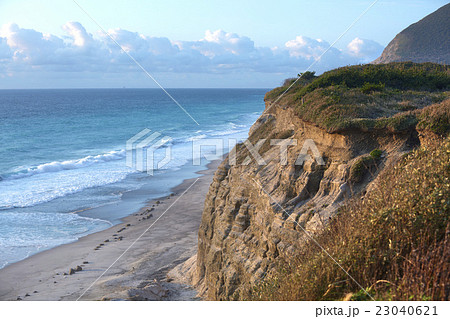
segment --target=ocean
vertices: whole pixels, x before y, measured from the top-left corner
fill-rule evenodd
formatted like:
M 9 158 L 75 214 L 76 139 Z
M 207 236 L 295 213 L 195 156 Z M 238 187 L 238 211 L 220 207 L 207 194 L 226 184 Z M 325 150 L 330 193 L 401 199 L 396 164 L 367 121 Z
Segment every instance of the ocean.
M 208 163 L 204 158 L 199 166 L 193 164 L 192 142 L 207 139 L 219 139 L 224 141 L 223 151 L 227 151 L 228 140 L 242 140 L 246 138 L 250 127 L 265 108 L 263 99 L 266 89 L 172 89 L 167 91 L 198 121 L 199 126 L 160 89 L 71 89 L 67 90 L 0 90 L 0 268 L 43 250 L 74 241 L 85 235 L 105 229 L 120 222 L 121 218 L 136 212 L 148 200 L 168 195 L 171 188 L 192 177 Z M 171 140 L 158 150 L 161 157 L 169 146 L 171 151 L 171 160 L 150 175 L 126 165 L 126 141 L 146 128 Z M 213 155 L 213 148 L 203 150 Z

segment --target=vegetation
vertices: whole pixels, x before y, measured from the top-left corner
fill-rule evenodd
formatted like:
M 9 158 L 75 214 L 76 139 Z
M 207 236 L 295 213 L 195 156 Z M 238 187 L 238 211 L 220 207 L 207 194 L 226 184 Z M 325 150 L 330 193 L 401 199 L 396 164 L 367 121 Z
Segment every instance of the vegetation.
M 364 156 L 358 159 L 352 166 L 350 170 L 350 174 L 349 178 L 350 182 L 355 183 L 360 182 L 366 173 L 373 170 L 377 165 L 379 158 L 380 160 L 383 151 L 376 149 L 372 151 L 368 156 Z
M 450 98 L 442 103 L 428 107 L 423 110 L 418 117 L 420 121 L 417 127 L 420 130 L 425 130 L 430 131 L 440 136 L 444 136 L 450 133 Z
M 407 154 L 394 165 L 385 169 L 372 190 L 363 196 L 355 196 L 341 207 L 335 217 L 324 225 L 324 231 L 314 236 L 314 240 L 297 248 L 295 257 L 281 262 L 260 283 L 248 290 L 247 300 L 343 300 L 450 300 L 450 150 L 450 67 L 431 63 L 417 64 L 407 62 L 382 65 L 352 66 L 331 71 L 319 76 L 312 75 L 295 83 L 289 91 L 280 96 L 296 80 L 291 80 L 282 87 L 267 93 L 266 100 L 294 108 L 299 117 L 331 132 L 350 130 L 385 130 L 396 132 L 414 129 L 428 137 L 434 137 L 413 151 Z M 360 183 L 367 173 L 376 169 L 383 155 L 382 150 L 374 149 L 369 154 L 359 157 L 351 166 L 349 179 L 350 183 Z
M 300 248 L 298 256 L 279 266 L 251 291 L 247 299 L 256 300 L 371 300 L 366 291 L 376 300 L 448 300 L 450 296 L 450 271 L 449 267 L 450 249 L 450 137 L 441 140 L 417 149 L 406 155 L 394 166 L 388 168 L 380 178 L 378 186 L 363 198 L 348 202 L 330 222 L 324 232 L 316 236 L 315 240 L 324 250 L 313 242 Z M 382 155 L 381 151 L 375 149 L 369 155 L 371 162 Z M 426 122 L 423 126 L 432 128 L 435 126 Z M 331 255 L 343 268 L 332 262 Z M 344 269 L 353 277 L 354 281 L 342 270 Z M 439 124 L 442 116 L 436 116 Z
M 289 87 L 296 80 L 290 79 L 282 86 L 267 93 L 266 100 L 270 102 L 277 100 L 277 103 L 294 107 L 297 115 L 304 120 L 316 124 L 329 132 L 336 132 L 348 130 L 388 130 L 392 132 L 397 132 L 414 128 L 419 120 L 415 111 L 435 103 L 441 102 L 449 97 L 450 83 L 450 67 L 431 63 L 418 64 L 409 62 L 381 65 L 366 65 L 345 67 L 330 71 L 318 76 L 313 73 L 303 76 L 287 91 Z

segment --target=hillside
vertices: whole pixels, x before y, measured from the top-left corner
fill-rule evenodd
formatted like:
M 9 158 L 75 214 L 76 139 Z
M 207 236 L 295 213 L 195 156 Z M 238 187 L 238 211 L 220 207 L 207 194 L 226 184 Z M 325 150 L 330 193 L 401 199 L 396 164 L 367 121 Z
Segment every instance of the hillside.
M 417 258 L 418 268 L 411 268 L 411 274 L 423 266 L 422 261 L 429 260 L 422 249 L 413 257 L 413 247 L 430 244 L 439 252 L 442 247 L 449 214 L 448 152 L 442 141 L 449 133 L 449 68 L 436 64 L 400 63 L 396 64 L 347 67 L 328 72 L 318 77 L 308 74 L 283 95 L 291 82 L 266 94 L 266 109 L 249 132 L 249 142 L 254 145 L 263 138 L 258 152 L 266 164 L 256 163 L 245 145 L 239 143 L 230 156 L 236 155 L 236 166 L 227 158 L 217 169 L 206 199 L 199 234 L 198 254 L 176 270 L 187 276 L 203 298 L 212 300 L 261 299 L 342 299 L 349 293 L 354 298 L 359 298 L 360 290 L 328 257 L 317 250 L 311 238 L 329 246 L 330 252 L 366 286 L 376 290 L 375 298 L 405 299 L 407 292 L 414 299 L 447 299 L 448 287 L 439 279 L 433 292 L 403 290 L 390 295 L 376 284 L 381 280 L 395 281 L 394 265 L 405 280 L 406 263 L 394 262 L 392 258 Z M 289 146 L 285 163 L 280 158 L 279 147 L 271 147 L 269 139 L 296 139 L 298 144 Z M 422 279 L 448 278 L 448 263 L 439 260 L 441 266 L 433 268 Z M 398 202 L 391 200 L 380 201 L 379 190 L 397 190 Z M 359 221 L 352 226 L 370 235 L 359 232 L 349 237 L 347 228 L 335 231 L 355 220 Z M 319 151 L 323 161 L 304 152 L 311 145 L 311 139 Z M 338 251 L 333 243 L 347 235 L 343 251 Z M 415 192 L 409 193 L 409 187 L 416 187 L 408 181 L 425 181 Z M 392 237 L 402 224 L 401 233 L 407 241 L 414 237 L 414 241 L 405 244 L 401 236 Z M 419 169 L 401 175 L 408 165 Z M 322 267 L 323 279 L 312 275 Z M 353 207 L 358 207 L 363 213 L 361 219 Z M 403 216 L 404 210 L 412 208 L 411 215 Z M 437 170 L 426 174 L 430 164 Z M 308 283 L 297 282 L 295 278 L 308 279 Z M 386 189 L 393 175 L 396 182 Z M 437 153 L 446 155 L 433 161 Z M 373 244 L 366 250 L 362 249 L 368 243 Z M 291 298 L 286 295 L 296 288 Z M 427 150 L 427 144 L 436 148 Z M 363 204 L 353 201 L 361 198 Z M 405 154 L 413 154 L 405 160 Z
M 377 300 L 450 300 L 450 186 L 450 137 L 441 140 L 425 141 L 420 146 L 401 157 L 396 163 L 385 168 L 369 191 L 348 201 L 338 210 L 337 214 L 319 235 L 315 236 L 316 244 L 301 246 L 292 260 L 279 262 L 273 271 L 250 291 L 246 298 L 256 300 L 371 300 L 371 296 Z M 431 113 L 435 114 L 433 122 L 445 122 L 447 135 L 449 131 L 450 115 L 450 100 L 440 105 L 436 105 L 429 109 L 423 121 L 431 122 Z M 355 280 L 350 279 L 337 264 L 332 262 L 328 254 L 335 257 L 341 265 Z M 429 130 L 428 124 L 423 123 L 419 127 Z
M 406 61 L 419 62 L 432 62 L 446 64 L 450 64 L 450 4 L 447 4 L 418 22 L 413 24 L 401 32 L 391 41 L 382 54 L 374 63 L 385 63 Z
M 350 130 L 371 131 L 388 130 L 392 132 L 398 132 L 413 128 L 416 123 L 415 112 L 428 105 L 442 101 L 449 97 L 450 83 L 450 67 L 431 63 L 416 64 L 409 62 L 381 65 L 370 65 L 343 67 L 325 73 L 318 77 L 311 74 L 306 79 L 302 78 L 290 87 L 294 80 L 286 81 L 284 85 L 267 93 L 266 100 L 269 106 L 274 99 L 280 105 L 294 108 L 294 112 L 303 120 L 316 125 L 330 133 L 344 132 Z M 289 87 L 291 88 L 285 94 L 281 95 Z

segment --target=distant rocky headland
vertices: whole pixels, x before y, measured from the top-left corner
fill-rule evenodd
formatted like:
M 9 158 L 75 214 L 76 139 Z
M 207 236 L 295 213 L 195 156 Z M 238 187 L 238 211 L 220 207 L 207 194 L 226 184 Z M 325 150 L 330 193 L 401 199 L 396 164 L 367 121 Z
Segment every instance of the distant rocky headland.
M 401 32 L 391 41 L 382 54 L 374 63 L 384 63 L 410 61 L 415 62 L 432 62 L 446 64 L 450 64 L 450 4 L 447 4 L 418 22 L 413 24 Z

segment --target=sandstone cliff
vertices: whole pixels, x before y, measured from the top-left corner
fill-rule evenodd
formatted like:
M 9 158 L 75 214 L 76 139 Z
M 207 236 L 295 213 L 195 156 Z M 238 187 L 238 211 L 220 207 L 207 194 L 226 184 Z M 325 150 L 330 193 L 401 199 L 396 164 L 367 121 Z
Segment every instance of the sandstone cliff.
M 246 166 L 230 166 L 226 159 L 217 171 L 206 199 L 199 235 L 199 243 L 197 259 L 197 276 L 203 282 L 200 290 L 207 299 L 221 300 L 226 299 L 238 299 L 242 289 L 247 289 L 265 276 L 278 258 L 288 259 L 294 254 L 297 245 L 301 245 L 305 237 L 304 230 L 312 234 L 335 213 L 342 201 L 353 193 L 359 193 L 376 176 L 377 170 L 367 173 L 360 182 L 352 185 L 348 180 L 352 164 L 375 149 L 384 151 L 384 159 L 378 163 L 380 170 L 390 160 L 408 149 L 418 141 L 415 135 L 409 132 L 403 134 L 367 133 L 329 134 L 318 128 L 299 119 L 295 115 L 292 109 L 277 107 L 268 108 L 253 127 L 250 139 L 261 134 L 276 137 L 289 135 L 286 131 L 292 132 L 290 138 L 298 140 L 298 145 L 289 147 L 287 165 L 280 164 L 278 149 L 274 148 L 267 151 L 263 156 L 268 165 L 260 166 L 254 162 Z M 314 159 L 308 160 L 301 166 L 295 164 L 306 139 L 312 139 L 321 153 L 326 165 L 318 165 Z M 244 148 L 237 152 L 237 158 L 247 152 Z M 298 224 L 288 217 L 289 214 Z
M 248 295 L 248 291 L 271 272 L 280 260 L 289 261 L 310 238 L 322 230 L 346 199 L 356 195 L 362 196 L 373 187 L 380 173 L 403 154 L 420 144 L 420 134 L 416 129 L 416 117 L 424 107 L 448 97 L 441 89 L 435 92 L 404 92 L 385 86 L 378 92 L 352 87 L 350 79 L 354 79 L 359 67 L 351 67 L 334 71 L 293 86 L 288 94 L 281 95 L 290 83 L 266 94 L 266 109 L 249 131 L 248 145 L 239 144 L 218 168 L 206 198 L 199 234 L 198 253 L 171 274 L 179 272 L 177 277 L 187 276 L 190 283 L 196 287 L 201 297 L 211 300 L 236 300 Z M 296 145 L 287 146 L 287 156 L 284 160 L 280 155 L 280 146 L 271 146 L 269 140 L 296 140 Z M 363 73 L 370 77 L 385 68 L 391 73 L 393 65 L 385 66 L 366 66 Z M 264 162 L 256 161 L 247 146 L 255 145 L 261 140 L 258 151 Z M 448 69 L 442 73 L 436 73 L 437 78 L 446 74 L 444 86 L 449 87 Z M 339 77 L 345 85 L 334 85 Z M 430 66 L 411 65 L 411 69 Z M 317 157 L 314 146 L 319 150 L 321 158 Z M 404 73 L 404 64 L 396 66 Z M 328 114 L 323 120 L 319 113 Z M 334 79 L 328 84 L 323 84 L 328 79 Z M 354 105 L 348 106 L 350 100 Z

